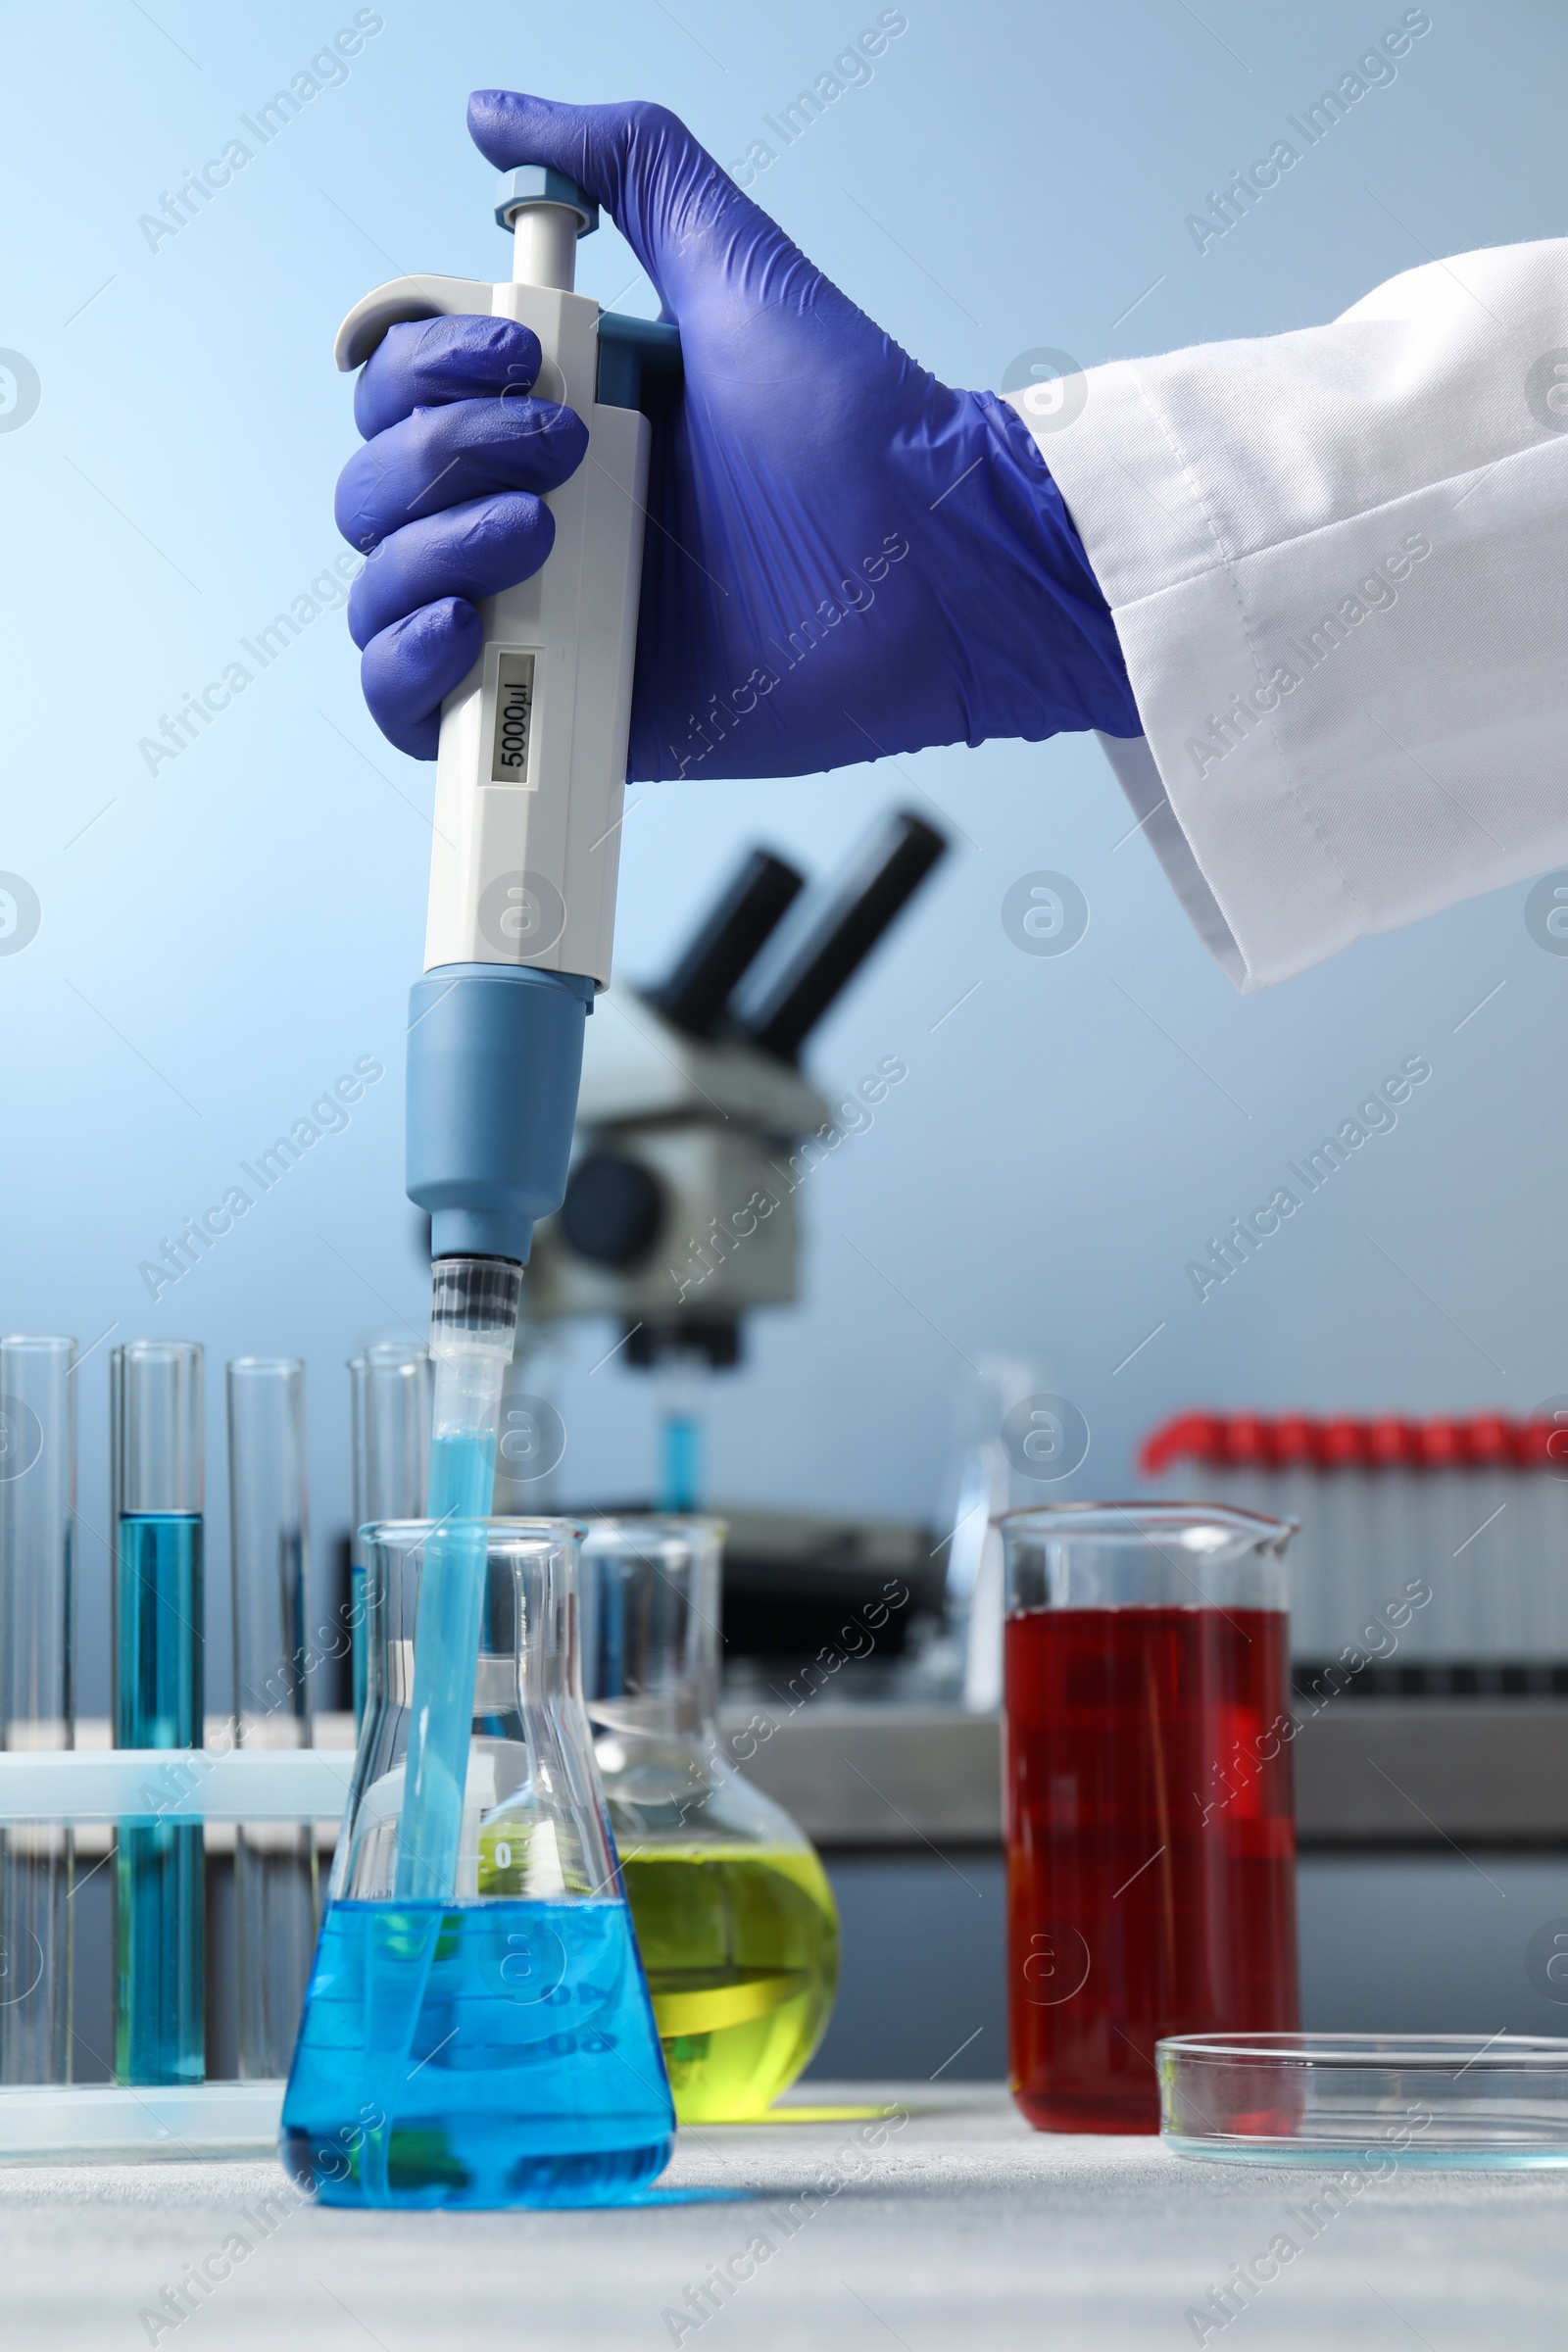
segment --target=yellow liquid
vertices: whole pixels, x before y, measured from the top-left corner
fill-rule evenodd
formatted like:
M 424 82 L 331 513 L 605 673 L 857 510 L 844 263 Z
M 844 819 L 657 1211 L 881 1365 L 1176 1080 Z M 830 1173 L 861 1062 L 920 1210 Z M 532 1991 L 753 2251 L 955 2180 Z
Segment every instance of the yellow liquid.
M 679 2121 L 693 2123 L 759 2118 L 806 2067 L 825 2029 L 836 1989 L 839 1958 L 837 1910 L 821 1864 L 809 1848 L 692 1842 L 636 1847 L 621 1858 L 623 1875 Z

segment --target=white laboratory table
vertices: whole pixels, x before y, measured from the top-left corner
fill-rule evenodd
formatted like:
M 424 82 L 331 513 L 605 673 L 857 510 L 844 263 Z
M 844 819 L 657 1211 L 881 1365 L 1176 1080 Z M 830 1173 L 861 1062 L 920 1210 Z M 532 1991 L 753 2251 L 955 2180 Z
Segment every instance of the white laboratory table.
M 811 2084 L 812 2100 L 897 2101 L 909 2118 L 879 2149 L 858 2149 L 854 2122 L 686 2131 L 666 2181 L 728 2192 L 722 2200 L 598 2212 L 360 2216 L 288 2205 L 281 2171 L 260 2163 L 0 2170 L 0 2340 L 9 2352 L 162 2344 L 318 2352 L 384 2351 L 625 2352 L 679 2343 L 749 2352 L 904 2352 L 1121 2351 L 1197 2343 L 1208 2291 L 1287 2233 L 1302 2250 L 1223 2327 L 1210 2320 L 1201 2340 L 1227 2347 L 1427 2347 L 1429 2352 L 1558 2352 L 1568 2292 L 1568 2173 L 1404 2172 L 1366 2182 L 1341 2212 L 1323 2190 L 1344 2172 L 1244 2168 L 1174 2158 L 1152 2140 L 1037 2136 L 989 2086 Z M 177 2328 L 142 2320 L 169 2285 L 240 2234 L 255 2248 Z M 699 2325 L 686 2293 L 730 2264 L 744 2276 Z M 256 2228 L 260 2201 L 274 2199 L 270 2235 Z M 1299 2217 L 1318 2202 L 1315 2236 Z

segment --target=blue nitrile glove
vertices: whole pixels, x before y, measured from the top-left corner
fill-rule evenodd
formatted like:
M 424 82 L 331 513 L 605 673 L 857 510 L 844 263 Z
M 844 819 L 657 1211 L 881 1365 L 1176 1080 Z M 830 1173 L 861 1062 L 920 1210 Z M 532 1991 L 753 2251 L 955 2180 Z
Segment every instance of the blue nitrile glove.
M 497 168 L 545 163 L 568 174 L 610 211 L 680 329 L 685 374 L 656 410 L 628 773 L 635 780 L 694 774 L 736 778 L 806 773 L 926 746 L 1099 727 L 1122 737 L 1142 731 L 1111 619 L 1064 504 L 1024 422 L 1004 401 L 938 383 L 830 284 L 667 111 L 641 103 L 584 108 L 486 90 L 469 99 L 470 135 Z M 434 758 L 441 701 L 478 658 L 480 625 L 471 601 L 530 575 L 548 556 L 554 524 L 538 498 L 577 464 L 586 436 L 570 413 L 499 393 L 533 381 L 539 346 L 527 328 L 491 318 L 394 327 L 362 372 L 355 414 L 368 442 L 339 481 L 338 523 L 357 548 L 382 550 L 354 584 L 349 610 L 371 714 L 400 749 Z

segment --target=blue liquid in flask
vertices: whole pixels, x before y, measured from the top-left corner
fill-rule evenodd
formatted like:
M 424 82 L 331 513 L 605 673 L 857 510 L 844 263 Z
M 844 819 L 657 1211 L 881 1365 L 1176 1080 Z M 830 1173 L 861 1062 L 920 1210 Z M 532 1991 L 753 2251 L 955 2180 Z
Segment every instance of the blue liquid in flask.
M 123 1823 L 117 1831 L 116 2077 L 122 2082 L 147 2084 L 200 2082 L 205 2073 L 204 1862 L 202 1824 Z M 204 1708 L 203 1523 L 197 1514 L 122 1514 L 116 1531 L 117 1655 L 115 1738 L 119 1746 L 187 1748 L 201 1745 Z
M 323 1923 L 283 2109 L 283 2157 L 296 2179 L 328 2205 L 413 2207 L 575 2206 L 618 2203 L 659 2176 L 669 2156 L 674 2123 L 651 2004 L 623 1900 L 420 1902 L 337 1900 Z

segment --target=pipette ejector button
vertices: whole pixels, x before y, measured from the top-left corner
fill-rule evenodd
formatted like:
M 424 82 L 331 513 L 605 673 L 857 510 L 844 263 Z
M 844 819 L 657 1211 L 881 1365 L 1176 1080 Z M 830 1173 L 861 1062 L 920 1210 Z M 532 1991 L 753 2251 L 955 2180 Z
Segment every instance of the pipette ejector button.
M 599 224 L 599 207 L 574 180 L 551 168 L 537 165 L 521 166 L 500 175 L 494 217 L 499 227 L 513 229 L 517 213 L 537 205 L 553 205 L 576 212 L 579 237 L 593 232 Z

